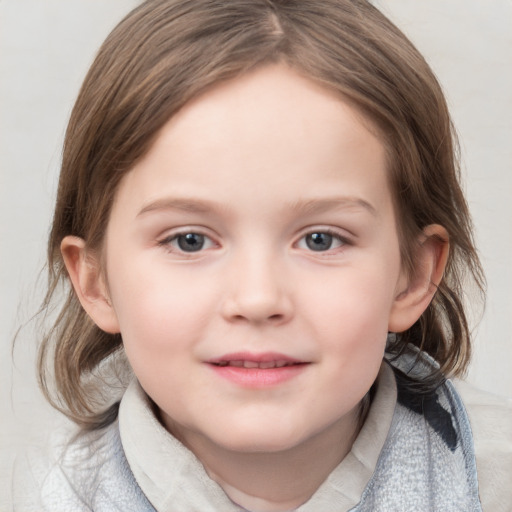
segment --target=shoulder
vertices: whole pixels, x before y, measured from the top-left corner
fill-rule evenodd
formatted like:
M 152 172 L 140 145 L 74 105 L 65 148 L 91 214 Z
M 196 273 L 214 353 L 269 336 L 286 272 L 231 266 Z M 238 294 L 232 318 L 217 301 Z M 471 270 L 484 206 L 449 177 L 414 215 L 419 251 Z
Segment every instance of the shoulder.
M 25 511 L 49 511 L 56 512 L 68 510 L 79 512 L 92 510 L 84 498 L 90 481 L 94 479 L 95 475 L 107 456 L 104 452 L 108 442 L 107 438 L 112 436 L 112 427 L 100 433 L 80 434 L 76 428 L 68 424 L 60 426 L 45 439 L 45 443 L 30 448 L 24 453 L 19 456 L 16 462 L 13 485 L 15 506 Z M 92 471 L 93 466 L 96 470 Z
M 53 435 L 50 443 L 45 447 L 27 453 L 20 461 L 16 470 L 15 483 L 15 504 L 25 511 L 78 512 L 124 510 L 149 510 L 125 460 L 120 441 L 117 421 L 106 428 L 95 432 L 81 433 L 67 429 Z
M 461 397 L 467 411 L 473 435 L 478 477 L 480 497 L 484 511 L 501 512 L 511 511 L 512 503 L 512 488 L 510 484 L 512 480 L 512 400 L 502 398 L 480 390 L 463 381 L 455 380 L 454 384 Z
M 59 423 L 51 434 L 47 434 L 26 448 L 26 450 L 18 455 L 15 463 L 13 477 L 13 500 L 15 509 L 19 509 L 28 512 L 45 511 L 50 509 L 52 505 L 49 500 L 57 498 L 63 503 L 54 510 L 58 512 L 66 507 L 76 507 L 77 512 L 87 509 L 76 504 L 73 499 L 74 495 L 70 488 L 70 483 L 66 481 L 60 469 L 60 464 L 67 450 L 70 437 L 76 435 L 76 429 L 67 423 Z

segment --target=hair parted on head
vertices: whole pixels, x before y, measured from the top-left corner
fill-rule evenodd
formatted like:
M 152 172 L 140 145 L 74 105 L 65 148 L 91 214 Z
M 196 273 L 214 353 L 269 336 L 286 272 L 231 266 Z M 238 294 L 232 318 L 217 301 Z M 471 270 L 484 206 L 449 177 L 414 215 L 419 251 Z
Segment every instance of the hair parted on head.
M 219 82 L 229 80 L 269 63 L 282 63 L 331 90 L 360 111 L 379 136 L 387 151 L 389 178 L 395 206 L 404 268 L 412 273 L 416 240 L 424 227 L 431 224 L 442 224 L 449 234 L 450 254 L 445 275 L 430 306 L 410 330 L 397 334 L 392 350 L 399 351 L 409 342 L 423 348 L 438 361 L 443 372 L 459 374 L 467 367 L 470 351 L 469 329 L 464 309 L 462 284 L 469 275 L 483 291 L 483 275 L 473 242 L 471 221 L 461 187 L 455 138 L 443 93 L 430 67 L 404 34 L 368 1 L 358 0 L 147 0 L 125 17 L 106 39 L 86 77 L 73 110 L 66 133 L 56 207 L 48 247 L 49 285 L 42 311 L 54 301 L 59 284 L 68 279 L 60 251 L 61 240 L 68 235 L 82 237 L 91 251 L 100 251 L 116 190 L 124 175 L 147 153 L 163 125 L 186 103 Z M 97 428 L 114 420 L 117 408 L 94 391 L 94 373 L 108 361 L 122 358 L 122 336 L 103 332 L 90 321 L 71 288 L 58 318 L 42 340 L 39 356 L 40 381 L 49 401 L 85 428 Z M 55 380 L 55 389 L 50 388 L 49 370 Z

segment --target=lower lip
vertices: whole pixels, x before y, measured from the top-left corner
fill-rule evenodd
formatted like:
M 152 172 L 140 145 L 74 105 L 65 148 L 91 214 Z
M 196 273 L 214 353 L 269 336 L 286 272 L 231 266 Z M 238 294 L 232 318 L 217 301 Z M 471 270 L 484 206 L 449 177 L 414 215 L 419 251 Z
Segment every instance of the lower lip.
M 298 364 L 296 365 L 287 366 L 276 368 L 263 369 L 257 368 L 249 368 L 230 366 L 224 366 L 210 365 L 216 374 L 231 382 L 244 387 L 253 388 L 263 388 L 275 386 L 283 383 L 299 375 L 306 370 L 308 364 Z

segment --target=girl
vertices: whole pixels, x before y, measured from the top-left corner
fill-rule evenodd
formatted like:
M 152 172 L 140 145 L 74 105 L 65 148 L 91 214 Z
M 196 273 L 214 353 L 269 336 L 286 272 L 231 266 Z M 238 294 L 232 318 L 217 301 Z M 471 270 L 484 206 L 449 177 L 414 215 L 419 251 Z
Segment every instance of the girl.
M 473 243 L 468 209 L 459 185 L 450 119 L 442 93 L 429 67 L 404 35 L 367 1 L 205 0 L 148 0 L 126 17 L 105 41 L 83 85 L 68 127 L 48 256 L 50 277 L 44 309 L 51 305 L 62 282 L 70 289 L 57 321 L 40 345 L 40 381 L 48 399 L 81 427 L 80 433 L 60 446 L 51 462 L 31 465 L 36 482 L 24 508 L 38 510 L 208 511 L 459 510 L 506 510 L 511 501 L 504 469 L 511 456 L 488 449 L 475 453 L 473 435 L 500 424 L 477 416 L 470 423 L 457 389 L 444 377 L 462 375 L 470 358 L 470 341 L 462 297 L 462 280 L 470 276 L 482 290 L 483 276 Z M 486 463 L 495 460 L 502 470 L 491 477 Z M 123 399 L 114 396 L 120 384 Z

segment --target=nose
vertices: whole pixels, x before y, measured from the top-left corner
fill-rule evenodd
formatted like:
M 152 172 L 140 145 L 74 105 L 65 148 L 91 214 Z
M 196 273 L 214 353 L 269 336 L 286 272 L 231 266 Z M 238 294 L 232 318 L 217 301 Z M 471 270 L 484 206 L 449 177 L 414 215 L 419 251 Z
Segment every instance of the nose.
M 291 283 L 287 279 L 282 265 L 274 258 L 269 255 L 253 254 L 247 255 L 241 255 L 232 267 L 227 283 L 226 294 L 222 306 L 222 313 L 225 319 L 231 322 L 246 322 L 256 324 L 264 324 L 268 323 L 278 325 L 288 322 L 293 316 L 293 304 L 291 294 Z

